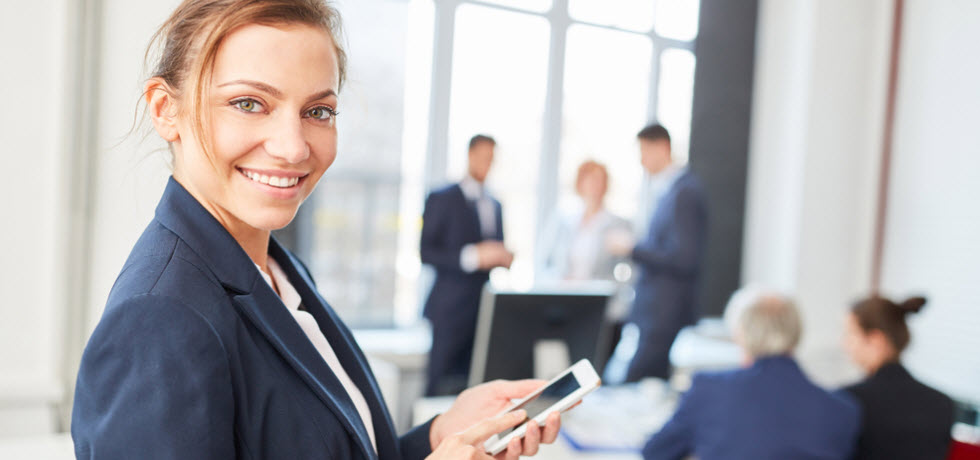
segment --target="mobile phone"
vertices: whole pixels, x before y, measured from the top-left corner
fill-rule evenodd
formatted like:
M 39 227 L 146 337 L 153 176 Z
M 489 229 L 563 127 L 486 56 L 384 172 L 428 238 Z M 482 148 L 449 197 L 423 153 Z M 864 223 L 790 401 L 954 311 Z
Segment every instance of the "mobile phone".
M 504 450 L 513 437 L 524 437 L 527 427 L 527 421 L 534 420 L 539 426 L 543 426 L 548 415 L 554 411 L 562 412 L 568 409 L 578 402 L 587 394 L 600 386 L 601 381 L 596 371 L 587 359 L 582 359 L 539 389 L 516 402 L 503 411 L 499 415 L 516 410 L 523 409 L 527 412 L 527 420 L 516 427 L 507 429 L 492 436 L 485 442 L 484 447 L 489 454 L 494 455 Z

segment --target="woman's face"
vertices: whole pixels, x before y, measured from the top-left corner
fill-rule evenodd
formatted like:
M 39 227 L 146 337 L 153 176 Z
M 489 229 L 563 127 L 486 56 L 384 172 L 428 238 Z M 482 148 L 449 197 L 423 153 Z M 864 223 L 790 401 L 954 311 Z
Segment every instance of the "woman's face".
M 245 227 L 268 231 L 284 227 L 292 220 L 299 206 L 311 193 L 322 175 L 335 159 L 337 140 L 335 116 L 338 105 L 338 65 L 333 43 L 325 31 L 306 25 L 267 26 L 246 25 L 230 33 L 219 47 L 216 55 L 209 98 L 200 109 L 209 111 L 211 121 L 212 159 L 205 154 L 194 134 L 189 116 L 178 115 L 177 126 L 179 138 L 175 143 L 174 177 L 229 230 Z
M 858 323 L 857 319 L 853 313 L 848 313 L 845 319 L 843 343 L 845 349 L 851 357 L 854 362 L 861 368 L 868 369 L 873 366 L 873 347 L 868 336 Z
M 590 169 L 583 173 L 578 185 L 578 191 L 580 196 L 585 200 L 589 202 L 597 201 L 601 201 L 606 191 L 606 178 L 604 173 L 598 169 Z

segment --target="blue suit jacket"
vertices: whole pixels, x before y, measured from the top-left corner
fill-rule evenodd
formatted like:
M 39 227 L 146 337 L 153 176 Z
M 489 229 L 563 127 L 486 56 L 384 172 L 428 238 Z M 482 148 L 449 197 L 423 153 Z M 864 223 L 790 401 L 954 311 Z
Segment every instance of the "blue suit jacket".
M 845 460 L 853 454 L 859 430 L 860 416 L 857 403 L 841 393 L 831 394 L 811 383 L 790 357 L 772 357 L 759 360 L 750 368 L 719 373 L 697 375 L 673 417 L 643 448 L 644 460 L 679 459 L 692 454 L 701 460 L 730 459 Z
M 460 268 L 460 252 L 465 245 L 479 242 L 485 239 L 482 235 L 476 204 L 467 200 L 457 183 L 432 192 L 425 202 L 420 248 L 421 262 L 433 266 L 437 275 L 424 308 L 424 316 L 435 322 L 475 321 L 483 285 L 487 282 L 489 275 L 487 271 L 465 272 Z M 502 209 L 499 202 L 494 199 L 496 222 L 496 234 L 488 239 L 503 241 Z
M 659 201 L 646 235 L 633 250 L 632 257 L 639 267 L 639 274 L 635 285 L 636 295 L 633 308 L 629 319 L 641 325 L 657 320 L 662 321 L 679 322 L 677 329 L 695 320 L 696 292 L 707 231 L 707 214 L 704 193 L 699 181 L 690 171 L 684 171 Z
M 84 352 L 77 382 L 71 430 L 78 459 L 324 459 L 420 459 L 430 453 L 427 424 L 398 439 L 376 382 L 363 355 L 349 331 L 316 291 L 311 275 L 297 259 L 272 239 L 268 253 L 279 263 L 302 298 L 303 306 L 314 316 L 345 369 L 365 397 L 372 415 L 379 453 L 373 451 L 365 427 L 344 388 L 238 243 L 181 185 L 171 178 L 156 211 L 156 215 L 133 249 L 112 290 L 103 315 Z

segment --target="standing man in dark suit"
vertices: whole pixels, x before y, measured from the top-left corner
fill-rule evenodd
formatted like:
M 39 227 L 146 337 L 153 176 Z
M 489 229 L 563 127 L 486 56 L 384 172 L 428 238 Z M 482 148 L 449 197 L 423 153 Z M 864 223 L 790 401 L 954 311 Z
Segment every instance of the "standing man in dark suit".
M 429 356 L 426 395 L 431 396 L 457 393 L 466 387 L 469 370 L 478 310 L 482 288 L 489 278 L 489 271 L 496 267 L 509 267 L 514 255 L 503 245 L 502 209 L 499 202 L 488 194 L 484 184 L 492 164 L 496 141 L 487 135 L 476 135 L 469 141 L 468 172 L 461 182 L 432 192 L 425 202 L 420 249 L 422 262 L 436 269 L 436 278 L 424 307 L 424 314 L 432 326 L 432 344 Z
M 676 165 L 672 162 L 670 137 L 667 130 L 659 124 L 652 124 L 642 129 L 638 134 L 643 169 L 660 185 L 662 191 L 645 232 L 641 228 L 637 235 L 645 235 L 636 245 L 623 241 L 610 241 L 610 251 L 630 256 L 638 266 L 639 272 L 635 286 L 635 300 L 627 320 L 639 328 L 639 341 L 636 352 L 627 370 L 626 381 L 636 381 L 646 377 L 657 377 L 665 379 L 669 377 L 669 350 L 680 329 L 696 321 L 696 294 L 707 231 L 707 215 L 704 193 L 699 181 L 687 168 Z

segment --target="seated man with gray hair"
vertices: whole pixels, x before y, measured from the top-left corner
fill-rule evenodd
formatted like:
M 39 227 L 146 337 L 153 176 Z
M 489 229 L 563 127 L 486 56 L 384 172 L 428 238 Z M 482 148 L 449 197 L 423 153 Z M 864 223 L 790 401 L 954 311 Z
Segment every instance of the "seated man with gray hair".
M 726 309 L 725 320 L 736 342 L 744 352 L 744 369 L 696 375 L 673 416 L 643 449 L 644 460 L 677 459 L 693 456 L 701 460 L 726 459 L 847 459 L 852 455 L 859 430 L 859 410 L 856 403 L 843 394 L 832 394 L 816 386 L 805 376 L 791 355 L 799 341 L 802 327 L 799 314 L 791 300 L 779 294 L 755 288 L 744 288 L 733 295 Z

